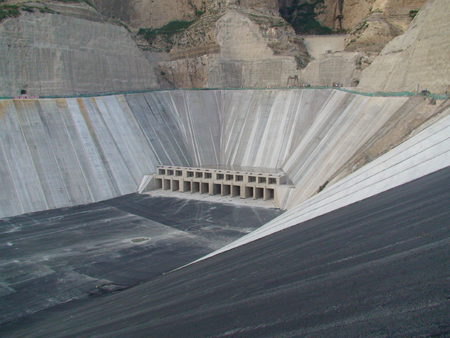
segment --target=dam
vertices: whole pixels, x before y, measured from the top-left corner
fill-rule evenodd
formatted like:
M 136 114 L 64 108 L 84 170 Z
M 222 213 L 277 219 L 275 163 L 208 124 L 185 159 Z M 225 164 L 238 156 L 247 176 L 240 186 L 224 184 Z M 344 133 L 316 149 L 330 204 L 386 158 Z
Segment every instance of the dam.
M 1 174 L 0 223 L 4 240 L 1 263 L 6 277 L 0 284 L 0 294 L 7 310 L 2 311 L 0 333 L 10 337 L 35 336 L 34 327 L 51 336 L 89 336 L 98 322 L 114 320 L 120 329 L 133 335 L 149 330 L 162 337 L 174 332 L 174 324 L 160 324 L 134 315 L 135 309 L 157 318 L 159 307 L 183 317 L 170 303 L 190 307 L 188 288 L 194 290 L 196 298 L 202 294 L 201 286 L 206 284 L 212 301 L 222 312 L 236 298 L 248 302 L 245 289 L 266 289 L 265 283 L 291 283 L 292 267 L 326 256 L 344 241 L 351 250 L 341 255 L 364 257 L 387 249 L 380 228 L 392 234 L 386 245 L 420 265 L 425 263 L 413 260 L 416 250 L 426 257 L 429 246 L 436 246 L 434 256 L 444 258 L 443 245 L 448 244 L 445 222 L 430 229 L 426 219 L 445 216 L 447 168 L 450 164 L 450 104 L 447 98 L 431 105 L 426 97 L 388 97 L 363 95 L 342 90 L 305 88 L 301 89 L 221 90 L 176 90 L 76 98 L 0 99 L 0 170 Z M 408 232 L 406 222 L 391 225 L 388 211 L 409 202 L 419 210 L 432 204 L 438 209 L 404 217 L 424 218 L 420 230 Z M 247 200 L 272 201 L 277 209 L 240 206 L 179 199 L 184 194 Z M 431 192 L 425 196 L 429 200 L 407 200 L 417 185 L 425 193 L 427 185 L 440 191 L 436 203 L 430 202 Z M 362 229 L 345 230 L 334 217 L 353 229 L 346 212 L 358 219 L 370 218 Z M 164 297 L 165 281 L 174 285 L 175 299 L 148 301 L 148 294 Z M 201 336 L 196 318 L 181 327 L 188 336 Z M 237 292 L 227 290 L 227 270 L 236 280 L 245 280 L 245 284 L 232 286 Z M 115 308 L 117 299 L 131 316 L 124 320 L 121 306 L 106 320 L 103 314 Z M 207 324 L 208 330 L 231 330 L 230 325 L 214 317 L 219 329 Z M 154 191 L 179 192 L 174 199 L 153 195 Z M 330 289 L 323 276 L 313 275 L 324 289 Z M 437 282 L 443 279 L 439 269 L 429 272 Z M 382 266 L 380 271 L 394 275 L 395 268 Z M 218 286 L 228 298 L 224 300 L 213 290 Z M 61 318 L 66 312 L 78 319 L 66 321 Z M 39 284 L 39 297 L 33 294 L 33 285 Z M 337 257 L 325 267 L 332 268 L 341 258 Z M 107 335 L 114 332 L 104 327 L 99 330 Z M 245 319 L 254 309 L 239 314 Z M 360 245 L 361 238 L 373 252 Z M 416 243 L 411 252 L 407 242 Z M 351 276 L 361 284 L 370 283 Z M 376 222 L 384 212 L 383 223 Z M 435 233 L 443 235 L 437 243 Z M 266 262 L 277 268 L 268 270 Z M 386 253 L 387 261 L 396 260 Z M 351 274 L 352 266 L 342 273 Z M 366 238 L 365 230 L 374 235 Z M 440 298 L 435 301 L 445 308 Z M 31 324 L 22 324 L 25 317 Z M 323 240 L 325 244 L 310 244 Z M 253 279 L 261 274 L 266 278 Z

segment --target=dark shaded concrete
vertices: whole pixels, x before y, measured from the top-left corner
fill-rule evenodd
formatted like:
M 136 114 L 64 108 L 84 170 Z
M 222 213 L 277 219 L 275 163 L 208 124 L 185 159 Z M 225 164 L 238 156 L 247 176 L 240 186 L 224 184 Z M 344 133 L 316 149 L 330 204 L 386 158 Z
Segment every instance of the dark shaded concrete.
M 28 214 L 0 220 L 0 323 L 32 313 L 74 299 L 79 299 L 116 292 L 148 280 L 188 263 L 244 235 L 280 214 L 279 210 L 248 207 L 162 197 L 151 197 L 147 195 L 132 194 L 115 199 L 88 205 Z
M 71 303 L 40 312 L 3 326 L 0 331 L 4 337 L 268 337 L 445 337 L 450 335 L 450 208 L 450 169 L 448 168 L 415 181 L 248 244 L 157 278 L 149 282 L 110 296 L 93 298 L 88 301 Z

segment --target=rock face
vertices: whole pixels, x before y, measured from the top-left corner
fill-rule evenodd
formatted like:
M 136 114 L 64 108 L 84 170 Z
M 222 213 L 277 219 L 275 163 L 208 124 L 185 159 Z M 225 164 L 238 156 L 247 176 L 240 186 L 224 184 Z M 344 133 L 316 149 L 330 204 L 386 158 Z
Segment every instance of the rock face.
M 379 12 L 383 13 L 386 19 L 390 24 L 395 25 L 403 29 L 406 29 L 410 22 L 414 14 L 412 13 L 417 13 L 428 0 L 367 0 L 363 1 L 353 0 L 346 0 L 343 4 L 343 24 L 344 28 L 352 28 L 368 14 L 370 13 Z
M 350 31 L 347 40 L 347 50 L 374 53 L 379 53 L 385 45 L 395 37 L 403 33 L 410 23 L 413 18 L 426 2 L 426 0 L 369 0 L 363 1 L 349 0 L 342 3 L 342 28 L 346 29 Z
M 182 0 L 93 0 L 98 10 L 105 15 L 116 17 L 126 22 L 131 26 L 136 28 L 143 27 L 151 27 L 155 28 L 160 27 L 173 20 L 189 21 L 193 20 L 200 15 L 204 13 L 211 15 L 222 13 L 229 8 L 243 8 L 257 12 L 274 15 L 278 15 L 278 0 L 189 0 L 191 1 Z
M 427 0 L 324 0 L 322 8 L 323 13 L 318 14 L 318 21 L 331 28 L 337 28 L 338 15 L 342 15 L 341 22 L 343 29 L 353 29 L 370 14 L 378 12 L 383 14 L 384 18 L 392 25 L 397 26 L 405 30 L 411 20 L 411 14 L 418 11 L 425 4 Z
M 223 88 L 234 87 L 280 86 L 284 84 L 289 76 L 297 74 L 297 66 L 294 58 L 290 57 L 275 56 L 273 50 L 269 47 L 266 39 L 261 35 L 259 26 L 242 14 L 237 12 L 229 12 L 219 20 L 217 24 L 216 38 L 221 48 L 220 54 L 213 55 L 208 66 L 208 78 L 207 83 L 208 87 L 219 87 Z
M 438 0 L 430 0 L 420 11 L 404 34 L 391 41 L 369 67 L 363 71 L 362 77 L 358 89 L 369 91 L 379 91 L 390 92 L 407 91 L 414 92 L 417 88 L 422 89 L 426 88 L 432 92 L 443 93 L 449 90 L 450 82 L 450 72 L 449 61 L 450 49 L 450 23 L 448 19 L 450 15 L 450 7 L 446 1 Z
M 23 89 L 30 95 L 51 95 L 59 96 L 89 93 L 120 92 L 146 90 L 157 87 L 153 69 L 127 31 L 121 26 L 55 14 L 23 13 L 20 17 L 3 21 L 0 25 L 0 91 L 0 96 L 18 96 Z
M 216 53 L 210 53 L 192 58 L 185 58 L 174 61 L 160 63 L 160 68 L 174 86 L 187 88 L 198 87 L 223 88 L 285 86 L 289 76 L 294 76 L 298 74 L 298 65 L 295 57 L 291 56 L 300 54 L 307 55 L 301 40 L 292 42 L 288 33 L 284 30 L 272 27 L 262 28 L 254 20 L 267 20 L 267 16 L 261 18 L 253 16 L 237 11 L 229 11 L 214 23 L 215 30 L 205 45 L 205 51 L 210 47 Z M 177 47 L 171 51 L 171 55 L 186 55 L 191 49 L 184 49 Z M 274 20 L 282 21 L 277 16 Z
M 102 13 L 108 16 L 118 18 L 126 22 L 131 26 L 136 28 L 143 27 L 160 27 L 173 20 L 184 20 L 189 21 L 195 19 L 195 12 L 201 10 L 204 1 L 200 0 L 194 0 L 190 1 L 182 0 L 130 0 L 93 0 L 98 10 Z
M 382 12 L 375 12 L 370 14 L 351 31 L 346 38 L 347 44 L 346 51 L 358 51 L 379 53 L 385 45 L 395 37 L 403 33 L 403 31 L 400 27 L 390 23 Z
M 300 83 L 302 84 L 314 86 L 333 86 L 333 84 L 338 84 L 347 87 L 356 87 L 362 72 L 358 68 L 358 63 L 359 57 L 358 53 L 340 52 L 323 55 L 310 62 L 306 68 L 301 71 Z
M 393 38 L 403 32 L 411 21 L 413 17 L 427 0 L 318 0 L 314 1 L 302 0 L 279 0 L 280 10 L 284 13 L 291 13 L 288 20 L 294 25 L 302 24 L 305 20 L 310 20 L 309 24 L 305 26 L 307 30 L 314 31 L 314 20 L 322 25 L 337 31 L 345 30 L 351 33 L 347 42 L 349 45 L 348 51 L 353 51 L 378 52 Z M 304 14 L 307 10 L 311 11 L 310 6 L 314 6 L 314 11 L 308 15 Z M 313 34 L 307 32 L 304 34 Z
M 331 85 L 336 82 L 349 86 L 358 85 L 361 71 L 371 64 L 385 45 L 394 37 L 399 36 L 425 0 L 327 0 L 315 2 L 317 21 L 334 29 L 347 28 L 352 30 L 345 40 L 345 48 L 329 48 L 319 54 L 311 49 L 312 61 L 303 43 L 303 38 L 296 35 L 292 27 L 278 15 L 278 8 L 302 5 L 303 0 L 194 0 L 190 1 L 178 0 L 133 0 L 95 1 L 99 11 L 110 16 L 121 18 L 135 27 L 158 27 L 172 20 L 185 20 L 172 25 L 170 33 L 164 37 L 157 29 L 148 29 L 151 39 L 141 34 L 134 38 L 149 57 L 147 61 L 128 32 L 119 26 L 105 22 L 109 20 L 84 3 L 70 4 L 49 0 L 44 4 L 39 4 L 64 15 L 21 12 L 20 18 L 4 20 L 0 25 L 0 43 L 6 47 L 1 50 L 0 69 L 5 75 L 0 81 L 2 88 L 0 95 L 13 96 L 25 89 L 31 95 L 69 95 L 144 90 L 157 87 L 170 88 L 219 88 L 287 86 L 289 77 L 300 76 L 300 83 L 314 85 Z M 398 53 L 404 47 L 398 47 L 383 54 Z M 401 76 L 394 81 L 403 81 Z

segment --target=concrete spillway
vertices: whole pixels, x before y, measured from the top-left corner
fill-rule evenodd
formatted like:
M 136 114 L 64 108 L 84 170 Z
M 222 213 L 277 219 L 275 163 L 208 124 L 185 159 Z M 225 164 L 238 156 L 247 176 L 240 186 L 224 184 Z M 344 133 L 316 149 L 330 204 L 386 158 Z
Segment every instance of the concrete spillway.
M 157 165 L 207 166 L 230 165 L 270 168 L 280 168 L 288 174 L 297 189 L 285 190 L 281 207 L 290 208 L 310 197 L 375 134 L 385 127 L 396 114 L 409 112 L 408 98 L 367 97 L 334 90 L 258 90 L 168 91 L 87 98 L 24 100 L 0 100 L 0 170 L 2 174 L 0 189 L 5 192 L 0 198 L 0 217 L 15 215 L 42 210 L 95 202 L 137 191 L 138 186 L 144 174 L 153 174 Z

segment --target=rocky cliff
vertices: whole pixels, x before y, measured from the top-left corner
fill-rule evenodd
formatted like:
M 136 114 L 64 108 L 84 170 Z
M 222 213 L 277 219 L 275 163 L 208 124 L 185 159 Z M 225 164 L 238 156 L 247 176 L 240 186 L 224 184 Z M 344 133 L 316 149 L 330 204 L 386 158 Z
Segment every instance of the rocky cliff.
M 92 0 L 93 7 L 88 0 L 29 2 L 10 0 L 2 3 L 20 5 L 19 9 L 0 23 L 0 44 L 4 45 L 0 61 L 2 96 L 16 95 L 22 90 L 38 95 L 68 95 L 145 90 L 152 88 L 219 88 L 287 86 L 289 78 L 300 77 L 294 84 L 329 86 L 338 83 L 347 86 L 356 86 L 361 79 L 361 72 L 371 65 L 385 45 L 395 37 L 402 36 L 398 41 L 410 41 L 414 31 L 421 31 L 424 39 L 431 38 L 428 47 L 437 46 L 448 28 L 443 26 L 441 30 L 427 29 L 429 25 L 439 26 L 433 20 L 415 19 L 404 38 L 403 32 L 426 0 L 318 0 L 314 1 L 298 0 L 116 0 L 112 1 Z M 396 85 L 381 84 L 364 82 L 360 87 L 369 90 L 414 90 L 414 86 L 430 83 L 420 78 L 429 76 L 430 68 L 445 67 L 442 50 L 437 47 L 433 57 L 425 57 L 416 53 L 399 53 L 408 49 L 408 43 L 396 42 L 384 51 L 375 65 L 381 69 L 384 62 L 399 71 L 395 63 L 409 64 L 411 58 L 416 58 L 419 69 L 395 77 Z M 304 28 L 319 32 L 325 27 L 328 31 L 348 31 L 342 47 L 336 47 L 333 38 L 325 38 L 325 43 L 318 40 L 305 47 L 304 36 L 297 35 L 299 18 Z M 441 92 L 446 90 L 446 79 L 443 83 L 432 89 Z M 290 24 L 279 15 L 289 13 Z M 438 15 L 434 20 L 446 20 L 444 16 Z M 411 73 L 422 73 L 413 79 Z M 433 66 L 427 61 L 435 59 Z
M 159 63 L 161 72 L 173 87 L 247 87 L 286 86 L 289 76 L 300 76 L 300 84 L 319 85 L 332 85 L 337 82 L 345 86 L 356 86 L 359 82 L 362 70 L 369 66 L 388 42 L 397 36 L 401 35 L 426 0 L 367 0 L 363 1 L 321 0 L 316 1 L 296 0 L 279 0 L 277 5 L 272 1 L 210 1 L 204 4 L 203 11 L 197 12 L 200 16 L 187 28 L 168 37 L 155 36 L 149 47 L 154 51 L 170 51 L 169 55 L 172 60 Z M 297 32 L 311 32 L 316 33 L 338 31 L 348 31 L 344 48 L 337 50 L 333 48 L 319 56 L 315 56 L 312 63 L 302 40 L 276 12 L 277 7 L 282 16 L 289 21 Z M 273 53 L 260 52 L 261 43 L 270 48 Z M 248 50 L 247 55 L 230 53 L 231 50 Z M 297 62 L 296 68 L 291 67 L 292 59 Z M 252 37 L 248 39 L 248 31 L 252 31 Z M 250 56 L 253 52 L 259 56 L 255 58 Z M 230 20 L 229 26 L 223 24 Z M 251 27 L 250 21 L 257 25 Z M 279 76 L 274 78 L 276 72 Z
M 145 27 L 145 28 L 152 27 L 154 28 L 161 27 L 170 22 L 175 20 L 186 21 L 191 21 L 203 14 L 211 15 L 215 14 L 222 13 L 229 8 L 242 8 L 256 12 L 274 15 L 278 15 L 279 6 L 277 0 L 177 0 L 92 0 L 99 12 L 111 17 L 113 16 L 126 22 L 131 26 L 136 28 Z
M 92 93 L 105 93 L 146 90 L 158 87 L 153 69 L 126 29 L 119 25 L 101 21 L 98 16 L 94 19 L 82 19 L 79 12 L 75 15 L 59 14 L 53 10 L 41 13 L 38 9 L 23 12 L 16 18 L 7 18 L 0 23 L 0 96 L 18 96 L 23 89 L 30 95 L 50 95 L 59 96 Z
M 419 12 L 405 33 L 391 41 L 369 67 L 363 71 L 361 81 L 358 89 L 369 91 L 383 91 L 387 92 L 406 91 L 412 91 L 427 89 L 432 92 L 443 93 L 449 90 L 450 84 L 450 69 L 449 65 L 450 45 L 450 23 L 448 19 L 450 15 L 450 6 L 446 0 L 430 0 Z
M 383 17 L 392 25 L 398 26 L 404 30 L 408 25 L 411 20 L 413 15 L 422 7 L 426 0 L 317 0 L 313 1 L 309 0 L 278 0 L 280 10 L 290 11 L 293 15 L 293 19 L 304 16 L 310 6 L 312 7 L 314 13 L 310 13 L 317 22 L 325 26 L 335 30 L 353 30 L 360 22 L 365 20 L 372 13 L 383 13 Z
M 114 17 L 123 20 L 131 26 L 136 28 L 143 27 L 160 27 L 169 22 L 175 20 L 184 20 L 189 21 L 195 19 L 196 12 L 204 10 L 204 3 L 208 3 L 212 1 L 192 0 L 190 1 L 182 0 L 113 0 L 92 0 L 99 12 L 110 17 Z
M 296 39 L 294 34 L 279 17 L 274 17 L 246 13 L 236 10 L 232 10 L 219 17 L 217 21 L 213 22 L 209 35 L 202 35 L 200 30 L 195 32 L 195 27 L 191 29 L 180 38 L 179 42 L 192 41 L 191 43 L 179 43 L 171 50 L 170 55 L 178 60 L 159 63 L 160 69 L 174 86 L 187 88 L 196 87 L 226 88 L 251 87 L 285 86 L 288 77 L 298 75 L 299 62 L 308 58 L 307 52 L 300 39 Z M 196 42 L 206 36 L 210 37 L 203 42 L 203 49 L 194 47 Z M 276 27 L 271 20 L 283 24 Z M 204 53 L 202 55 L 195 55 L 196 50 Z

